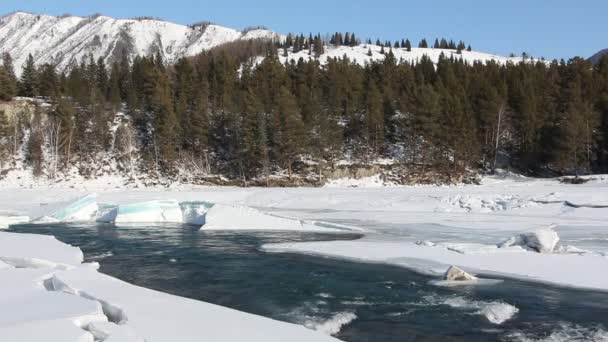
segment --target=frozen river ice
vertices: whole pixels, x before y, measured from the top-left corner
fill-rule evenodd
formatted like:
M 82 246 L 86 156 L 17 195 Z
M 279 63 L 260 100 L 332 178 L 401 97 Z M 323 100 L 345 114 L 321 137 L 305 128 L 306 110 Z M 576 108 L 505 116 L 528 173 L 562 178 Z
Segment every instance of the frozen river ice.
M 608 309 L 608 294 L 555 287 L 507 279 L 497 285 L 449 288 L 436 287 L 428 284 L 433 278 L 398 267 L 378 264 L 360 263 L 288 253 L 266 253 L 259 250 L 262 244 L 328 240 L 348 240 L 358 238 L 356 234 L 336 234 L 301 232 L 252 232 L 202 231 L 192 227 L 179 225 L 123 227 L 105 224 L 14 225 L 10 231 L 55 235 L 59 240 L 81 247 L 86 261 L 100 261 L 102 272 L 137 285 L 306 326 L 348 341 L 373 341 L 442 340 L 449 336 L 456 341 L 516 341 L 529 339 L 580 340 L 603 340 L 607 338 L 608 317 L 604 314 Z M 419 231 L 426 231 L 437 240 L 442 238 L 429 226 L 412 226 L 409 234 L 419 237 Z M 450 240 L 450 232 L 442 229 L 446 240 Z

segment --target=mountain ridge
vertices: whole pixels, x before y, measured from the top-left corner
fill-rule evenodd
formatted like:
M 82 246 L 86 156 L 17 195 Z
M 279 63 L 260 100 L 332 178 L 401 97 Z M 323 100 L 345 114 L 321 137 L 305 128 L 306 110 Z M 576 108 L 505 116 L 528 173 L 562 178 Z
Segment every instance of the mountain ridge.
M 131 58 L 137 55 L 148 55 L 160 53 L 166 63 L 171 63 L 184 56 L 191 56 L 219 45 L 233 41 L 262 38 L 267 39 L 281 39 L 280 35 L 266 29 L 256 29 L 241 31 L 213 24 L 187 26 L 156 19 L 116 19 L 101 15 L 88 17 L 70 16 L 55 16 L 34 14 L 23 12 L 16 12 L 0 17 L 0 53 L 9 52 L 14 59 L 15 71 L 19 72 L 28 55 L 32 54 L 36 64 L 50 63 L 57 66 L 58 71 L 66 70 L 92 55 L 95 59 L 102 58 L 108 64 L 126 54 Z
M 589 59 L 594 65 L 600 62 L 601 58 L 606 55 L 608 54 L 608 48 L 604 49 L 599 51 L 589 58 Z
M 188 26 L 152 18 L 118 19 L 102 15 L 83 17 L 67 15 L 55 16 L 22 12 L 14 12 L 0 17 L 0 53 L 8 52 L 12 56 L 16 74 L 20 75 L 22 66 L 31 53 L 37 65 L 48 63 L 54 65 L 59 72 L 66 71 L 91 57 L 95 59 L 102 58 L 107 65 L 122 58 L 125 54 L 131 60 L 136 56 L 148 56 L 159 53 L 165 62 L 170 64 L 183 57 L 192 56 L 220 45 L 241 40 L 261 39 L 274 40 L 284 40 L 285 36 L 264 28 L 238 30 L 210 23 L 194 24 Z M 307 50 L 294 52 L 291 48 L 286 52 L 279 48 L 279 57 L 283 63 L 292 60 L 317 58 L 322 65 L 330 58 L 340 58 L 345 56 L 361 64 L 384 59 L 386 55 L 380 46 L 368 44 L 362 44 L 355 46 L 326 46 L 324 54 L 315 57 Z M 517 63 L 525 59 L 518 57 L 507 57 L 474 51 L 457 51 L 452 49 L 414 48 L 409 51 L 403 48 L 385 48 L 393 52 L 395 59 L 415 63 L 425 56 L 437 63 L 441 55 L 462 59 L 466 62 L 471 63 L 476 61 L 487 62 L 492 60 L 502 64 L 509 62 Z

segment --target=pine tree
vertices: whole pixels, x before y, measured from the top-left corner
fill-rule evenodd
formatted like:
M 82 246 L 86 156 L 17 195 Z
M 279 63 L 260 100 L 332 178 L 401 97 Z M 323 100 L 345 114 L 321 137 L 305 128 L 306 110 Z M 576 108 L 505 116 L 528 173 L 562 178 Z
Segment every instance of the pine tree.
M 13 60 L 10 54 L 11 53 L 6 52 L 2 54 L 2 65 L 10 78 L 11 78 L 15 85 L 16 85 L 17 81 L 17 77 L 15 75 Z
M 38 78 L 36 82 L 38 90 L 37 89 L 38 95 L 48 97 L 54 97 L 58 95 L 59 91 L 59 82 L 58 77 L 53 66 L 49 64 L 45 64 L 40 67 L 37 77 Z
M 368 145 L 370 149 L 375 156 L 382 150 L 384 143 L 384 121 L 382 103 L 382 96 L 374 80 L 369 79 L 367 83 L 366 95 L 366 112 Z
M 411 41 L 410 43 L 409 39 L 406 39 L 405 43 L 405 47 L 409 53 L 410 52 L 411 52 L 412 47 L 411 45 Z
M 13 98 L 16 94 L 17 90 L 17 80 L 15 75 L 13 66 L 12 59 L 9 53 L 4 53 L 2 56 L 2 65 L 0 68 L 0 100 L 9 100 Z
M 36 96 L 38 92 L 36 83 L 37 77 L 37 72 L 33 56 L 29 54 L 25 64 L 24 64 L 19 84 L 19 95 L 26 97 L 32 97 Z
M 14 97 L 16 93 L 15 84 L 9 73 L 4 67 L 0 67 L 0 100 L 9 101 Z
M 5 164 L 8 162 L 10 154 L 9 140 L 10 138 L 10 131 L 9 122 L 4 110 L 0 110 L 0 168 L 4 168 Z
M 350 41 L 350 45 L 351 47 L 355 47 L 355 46 L 359 45 L 360 41 L 359 40 L 355 35 L 355 33 L 351 33 Z
M 253 177 L 257 174 L 259 170 L 263 168 L 266 163 L 267 155 L 265 154 L 266 144 L 265 138 L 262 131 L 266 126 L 261 124 L 263 122 L 260 102 L 252 87 L 248 86 L 245 90 L 244 98 L 243 117 L 243 132 L 242 141 L 245 166 L 245 172 L 248 177 Z
M 347 46 L 350 46 L 351 44 L 351 40 L 350 33 L 348 32 L 346 32 L 344 37 L 344 41 L 343 44 Z
M 306 143 L 304 127 L 295 99 L 286 86 L 281 87 L 278 99 L 277 108 L 279 119 L 280 134 L 279 147 L 282 161 L 288 170 L 290 180 L 293 172 L 293 164 L 298 156 L 304 149 Z
M 318 34 L 314 39 L 314 54 L 316 58 L 318 58 L 325 52 L 324 49 L 324 44 L 322 39 L 321 38 L 320 34 Z
M 427 39 L 422 39 L 419 44 L 418 47 L 421 48 L 428 48 L 428 44 L 426 40 Z
M 108 85 L 106 95 L 106 99 L 114 111 L 119 110 L 122 101 L 121 97 L 120 82 L 121 77 L 120 72 L 120 68 L 118 64 L 114 63 L 111 70 L 110 77 L 108 81 Z

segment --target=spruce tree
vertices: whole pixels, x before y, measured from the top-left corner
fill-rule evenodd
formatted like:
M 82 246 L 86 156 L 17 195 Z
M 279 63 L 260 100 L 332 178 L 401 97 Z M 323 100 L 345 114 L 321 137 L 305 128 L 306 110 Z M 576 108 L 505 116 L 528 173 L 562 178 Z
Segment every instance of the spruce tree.
M 33 56 L 30 53 L 23 67 L 21 77 L 19 83 L 19 95 L 26 97 L 32 97 L 37 96 L 37 72 Z
M 17 81 L 17 77 L 15 75 L 13 60 L 11 55 L 7 52 L 6 52 L 2 54 L 2 65 L 10 78 L 11 78 L 15 85 L 16 85 Z
M 293 172 L 293 164 L 296 160 L 297 156 L 302 153 L 306 145 L 306 136 L 304 131 L 304 127 L 297 105 L 296 100 L 286 86 L 281 87 L 278 99 L 277 108 L 279 119 L 280 135 L 279 146 L 281 157 L 285 166 L 288 170 L 290 180 Z
M 11 100 L 16 94 L 16 86 L 8 71 L 4 67 L 0 67 L 0 100 L 7 101 Z
M 412 47 L 411 45 L 411 41 L 410 43 L 409 39 L 406 39 L 405 43 L 405 47 L 408 52 L 411 52 Z

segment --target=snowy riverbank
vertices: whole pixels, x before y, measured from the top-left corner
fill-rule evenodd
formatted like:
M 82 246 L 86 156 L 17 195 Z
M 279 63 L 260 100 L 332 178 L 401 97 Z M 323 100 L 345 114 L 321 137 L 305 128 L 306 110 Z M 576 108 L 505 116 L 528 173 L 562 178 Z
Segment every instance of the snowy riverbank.
M 602 270 L 608 269 L 608 181 L 605 175 L 581 185 L 562 184 L 556 180 L 541 180 L 507 176 L 485 178 L 482 185 L 397 187 L 264 189 L 258 188 L 196 188 L 181 186 L 171 189 L 126 189 L 106 188 L 98 184 L 83 184 L 82 190 L 73 188 L 13 189 L 7 184 L 0 184 L 0 223 L 10 224 L 43 217 L 47 220 L 105 220 L 123 225 L 154 221 L 204 224 L 201 229 L 243 229 L 332 230 L 350 227 L 364 234 L 364 238 L 353 241 L 314 242 L 265 245 L 264 250 L 275 252 L 295 252 L 398 265 L 438 276 L 450 265 L 456 265 L 468 271 L 583 288 L 608 290 L 608 276 Z M 268 341 L 263 332 L 272 331 L 277 340 L 332 340 L 304 328 L 136 287 L 101 274 L 92 265 L 82 265 L 82 256 L 78 250 L 46 238 L 0 233 L 4 278 L 11 281 L 10 292 L 39 304 L 37 295 L 50 303 L 72 294 L 65 309 L 73 311 L 50 310 L 38 319 L 35 310 L 25 310 L 19 325 L 7 317 L 2 325 L 6 328 L 38 324 L 48 331 L 72 331 L 69 338 L 91 337 L 115 329 L 117 336 L 139 336 L 143 338 L 179 331 L 184 333 L 182 340 L 196 340 L 202 336 L 225 340 L 239 340 L 239 336 Z M 561 239 L 555 249 L 544 253 L 515 246 L 500 247 L 502 242 L 515 235 L 551 224 Z M 237 319 L 244 322 L 238 332 L 225 327 Z M 199 317 L 210 317 L 209 329 L 201 328 Z M 91 193 L 97 193 L 93 201 L 73 202 Z M 28 333 L 33 329 L 9 328 L 11 334 Z M 128 317 L 119 327 L 102 321 L 121 322 Z M 64 329 L 67 321 L 74 329 Z M 190 312 L 186 316 L 173 313 Z

